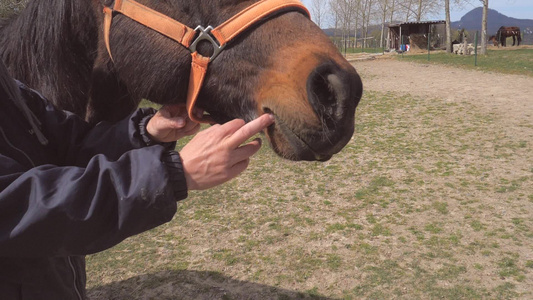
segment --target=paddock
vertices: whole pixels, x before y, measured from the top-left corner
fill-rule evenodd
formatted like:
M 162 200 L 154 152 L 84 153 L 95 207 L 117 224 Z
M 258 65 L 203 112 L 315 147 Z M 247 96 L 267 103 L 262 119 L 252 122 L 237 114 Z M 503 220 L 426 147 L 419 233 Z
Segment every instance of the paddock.
M 483 72 L 429 64 L 420 64 L 379 58 L 352 62 L 364 80 L 365 93 L 357 112 L 355 136 L 340 154 L 327 162 L 291 162 L 279 158 L 265 146 L 243 176 L 217 189 L 193 193 L 181 204 L 173 221 L 163 227 L 129 239 L 116 247 L 88 258 L 89 297 L 93 299 L 345 299 L 375 298 L 425 299 L 434 298 L 457 299 L 532 299 L 533 273 L 533 110 L 531 77 Z

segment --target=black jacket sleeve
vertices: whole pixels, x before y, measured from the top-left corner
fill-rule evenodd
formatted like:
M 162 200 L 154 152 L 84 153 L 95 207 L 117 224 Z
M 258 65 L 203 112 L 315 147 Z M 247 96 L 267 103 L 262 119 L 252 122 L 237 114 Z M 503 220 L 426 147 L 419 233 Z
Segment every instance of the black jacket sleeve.
M 90 254 L 106 249 L 131 236 L 155 227 L 171 220 L 176 211 L 176 201 L 187 197 L 187 188 L 179 154 L 162 145 L 146 146 L 140 135 L 139 121 L 154 111 L 150 110 L 139 110 L 124 120 L 115 124 L 101 123 L 93 127 L 77 116 L 56 110 L 36 93 L 28 89 L 23 89 L 24 98 L 39 121 L 49 143 L 40 154 L 39 162 L 31 167 L 5 153 L 0 153 L 0 257 L 41 257 Z M 12 149 L 24 153 L 24 144 L 16 144 Z M 7 120 L 3 120 L 6 126 L 14 123 Z M 11 130 L 11 137 L 18 136 Z
M 101 251 L 114 245 L 126 238 L 170 221 L 176 211 L 175 190 L 180 190 L 174 183 L 170 183 L 171 177 L 160 160 L 167 150 L 161 146 L 157 145 L 127 152 L 114 162 L 103 155 L 97 155 L 91 159 L 85 168 L 44 165 L 26 171 L 16 162 L 5 156 L 0 156 L 0 164 L 4 166 L 0 172 L 0 256 L 9 257 L 23 257 L 74 255 L 83 255 Z M 183 178 L 180 189 L 187 190 Z
M 147 146 L 141 135 L 144 129 L 146 117 L 155 113 L 153 108 L 141 108 L 126 118 L 116 123 L 102 122 L 92 126 L 78 116 L 71 113 L 55 109 L 52 104 L 37 92 L 21 85 L 21 91 L 31 109 L 42 122 L 42 129 L 45 135 L 49 140 L 49 144 L 56 148 L 57 157 L 61 159 L 56 164 L 84 166 L 95 154 L 104 154 L 109 160 L 116 160 L 127 151 Z M 166 149 L 174 149 L 176 143 L 165 143 Z

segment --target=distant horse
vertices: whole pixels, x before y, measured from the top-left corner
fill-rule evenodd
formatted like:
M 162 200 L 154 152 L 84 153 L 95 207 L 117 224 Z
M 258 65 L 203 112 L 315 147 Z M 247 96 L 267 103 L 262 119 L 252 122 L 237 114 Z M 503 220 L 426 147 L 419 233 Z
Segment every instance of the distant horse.
M 40 91 L 60 108 L 72 111 L 92 121 L 121 119 L 136 108 L 142 98 L 161 104 L 185 103 L 191 93 L 189 87 L 199 73 L 191 64 L 192 41 L 198 42 L 193 46 L 208 67 L 200 81 L 197 100 L 193 105 L 206 111 L 213 122 L 222 123 L 234 118 L 241 118 L 248 121 L 264 113 L 273 113 L 277 122 L 267 130 L 267 136 L 274 151 L 282 157 L 295 160 L 326 160 L 343 148 L 352 137 L 354 130 L 354 114 L 362 94 L 362 83 L 356 71 L 341 55 L 326 35 L 309 19 L 307 10 L 293 1 L 267 0 L 169 0 L 165 1 L 147 0 L 32 0 L 21 14 L 4 25 L 0 32 L 0 54 L 13 76 Z M 254 19 L 255 23 L 226 44 L 223 30 L 218 30 L 218 26 L 248 8 L 252 8 L 264 2 L 278 2 L 281 7 L 274 12 Z M 174 28 L 165 33 L 165 28 L 178 22 L 183 25 L 184 33 Z M 125 6 L 141 9 L 133 13 L 125 13 Z M 134 18 L 148 15 L 152 17 L 149 21 Z M 206 29 L 195 27 L 202 24 Z
M 496 37 L 496 41 L 504 47 L 506 47 L 506 40 L 509 36 L 513 38 L 513 45 L 511 46 L 515 46 L 516 41 L 517 43 L 518 41 L 517 46 L 519 46 L 521 41 L 521 31 L 519 27 L 507 27 L 503 26 L 498 29 L 498 30 L 495 37 Z

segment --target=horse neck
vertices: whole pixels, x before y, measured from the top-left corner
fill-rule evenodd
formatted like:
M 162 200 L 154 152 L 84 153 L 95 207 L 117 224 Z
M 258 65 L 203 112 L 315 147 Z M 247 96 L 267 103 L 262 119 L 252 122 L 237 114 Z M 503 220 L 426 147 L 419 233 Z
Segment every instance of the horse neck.
M 56 103 L 59 107 L 83 114 L 85 108 L 83 103 L 74 108 L 76 101 L 68 98 L 84 97 L 89 87 L 91 69 L 94 62 L 97 42 L 97 26 L 91 1 L 79 0 L 32 0 L 20 14 L 9 21 L 0 31 L 0 41 L 2 45 L 0 55 L 10 69 L 12 76 L 39 90 L 47 97 Z

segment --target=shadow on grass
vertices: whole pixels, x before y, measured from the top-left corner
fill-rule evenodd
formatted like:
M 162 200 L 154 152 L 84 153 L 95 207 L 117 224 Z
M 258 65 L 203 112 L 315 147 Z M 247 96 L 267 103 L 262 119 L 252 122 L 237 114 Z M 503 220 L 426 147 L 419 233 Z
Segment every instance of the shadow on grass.
M 106 285 L 92 288 L 88 290 L 88 300 L 109 300 L 156 299 L 160 300 L 175 299 L 279 299 L 315 299 L 326 300 L 333 299 L 318 295 L 312 290 L 305 292 L 292 291 L 256 283 L 236 280 L 225 276 L 218 272 L 183 270 L 168 271 L 142 275 Z

